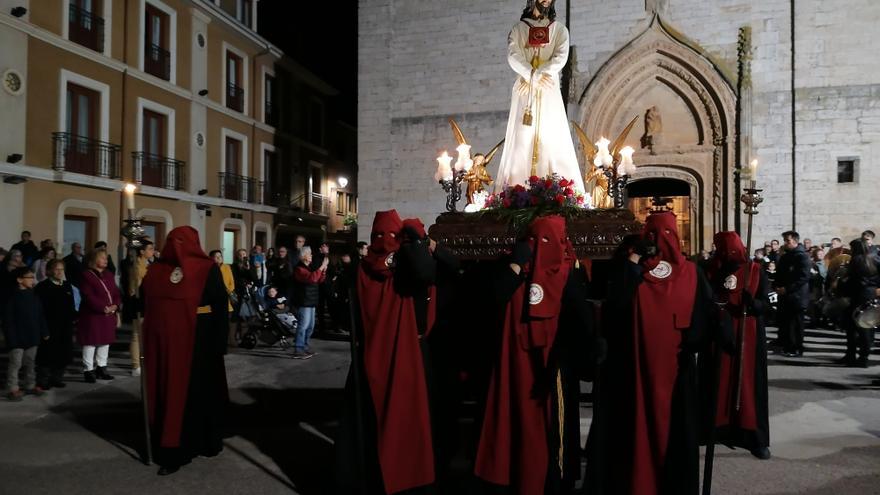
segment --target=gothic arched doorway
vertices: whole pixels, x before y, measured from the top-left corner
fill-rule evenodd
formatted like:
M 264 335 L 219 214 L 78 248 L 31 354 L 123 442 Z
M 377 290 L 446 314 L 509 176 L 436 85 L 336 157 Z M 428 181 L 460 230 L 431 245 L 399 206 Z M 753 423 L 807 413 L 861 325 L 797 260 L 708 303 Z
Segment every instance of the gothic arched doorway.
M 649 178 L 628 183 L 626 190 L 626 207 L 634 213 L 638 221 L 644 224 L 657 199 L 661 198 L 668 200 L 667 207 L 675 213 L 681 245 L 681 251 L 689 255 L 695 251 L 694 247 L 699 245 L 699 239 L 692 236 L 694 231 L 692 227 L 697 218 L 693 218 L 691 211 L 691 187 L 686 181 L 670 178 Z
M 640 117 L 625 143 L 637 150 L 633 159 L 639 170 L 629 180 L 634 184 L 639 180 L 655 178 L 675 179 L 687 183 L 691 191 L 686 202 L 690 220 L 689 233 L 689 251 L 698 251 L 711 245 L 712 233 L 730 228 L 735 200 L 733 187 L 736 94 L 731 84 L 703 51 L 674 31 L 667 29 L 656 15 L 646 30 L 614 54 L 595 74 L 580 98 L 579 124 L 594 141 L 603 135 L 612 140 L 635 115 Z

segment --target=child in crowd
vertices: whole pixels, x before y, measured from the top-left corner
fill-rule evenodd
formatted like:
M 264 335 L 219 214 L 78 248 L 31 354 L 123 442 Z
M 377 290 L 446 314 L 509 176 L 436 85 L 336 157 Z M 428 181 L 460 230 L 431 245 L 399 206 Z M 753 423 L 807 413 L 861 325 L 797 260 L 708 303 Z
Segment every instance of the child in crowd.
M 291 313 L 291 309 L 289 304 L 289 300 L 278 292 L 277 288 L 270 286 L 267 290 L 266 298 L 268 310 L 272 312 L 290 334 L 294 334 L 297 326 L 296 317 Z
M 35 273 L 27 267 L 19 267 L 13 271 L 12 277 L 17 282 L 17 288 L 11 296 L 5 309 L 4 328 L 7 346 L 10 350 L 7 377 L 8 387 L 7 398 L 11 401 L 21 401 L 23 394 L 19 387 L 19 372 L 24 366 L 25 374 L 25 393 L 38 396 L 43 394 L 43 390 L 36 384 L 35 358 L 39 341 L 49 339 L 49 331 L 45 320 L 42 306 L 34 291 Z

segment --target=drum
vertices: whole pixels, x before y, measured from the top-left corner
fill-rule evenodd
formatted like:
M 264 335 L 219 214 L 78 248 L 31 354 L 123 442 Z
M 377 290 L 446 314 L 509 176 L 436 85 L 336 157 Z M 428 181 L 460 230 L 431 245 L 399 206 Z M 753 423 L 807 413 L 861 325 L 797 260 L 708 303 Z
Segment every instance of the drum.
M 863 329 L 877 329 L 880 325 L 880 298 L 876 298 L 866 302 L 854 311 L 853 318 L 857 326 Z

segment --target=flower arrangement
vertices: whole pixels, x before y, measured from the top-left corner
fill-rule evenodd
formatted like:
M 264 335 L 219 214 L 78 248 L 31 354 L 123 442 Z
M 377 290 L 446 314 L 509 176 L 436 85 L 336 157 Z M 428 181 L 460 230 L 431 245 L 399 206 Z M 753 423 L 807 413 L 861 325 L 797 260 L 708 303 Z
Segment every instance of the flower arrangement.
M 343 222 L 343 226 L 349 228 L 353 228 L 357 227 L 358 221 L 357 214 L 349 213 L 344 216 Z
M 531 176 L 526 184 L 519 184 L 505 187 L 501 192 L 489 195 L 486 199 L 484 208 L 480 213 L 494 216 L 507 220 L 514 232 L 519 232 L 523 230 L 537 217 L 549 214 L 559 214 L 568 218 L 577 217 L 590 208 L 590 199 L 589 195 L 575 188 L 573 182 L 556 174 L 552 174 L 545 177 Z
M 500 208 L 517 209 L 534 207 L 540 209 L 585 208 L 588 203 L 583 192 L 575 189 L 573 182 L 556 174 L 552 174 L 546 177 L 531 176 L 528 181 L 527 187 L 521 184 L 506 187 L 500 193 L 491 195 L 486 199 L 485 208 L 490 209 Z

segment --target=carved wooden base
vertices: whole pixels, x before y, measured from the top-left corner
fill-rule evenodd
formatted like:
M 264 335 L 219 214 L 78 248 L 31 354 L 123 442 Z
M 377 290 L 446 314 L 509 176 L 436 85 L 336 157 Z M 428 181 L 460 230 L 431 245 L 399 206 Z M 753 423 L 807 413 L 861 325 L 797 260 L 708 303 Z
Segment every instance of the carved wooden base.
M 510 250 L 516 240 L 514 233 L 510 231 L 506 222 L 487 215 L 478 215 L 462 213 L 443 213 L 429 229 L 429 235 L 435 240 L 451 250 L 463 260 L 472 260 L 493 259 Z M 640 233 L 642 224 L 637 222 L 632 212 L 626 209 L 590 210 L 583 216 L 568 222 L 568 234 L 579 258 L 602 259 L 609 259 L 625 235 Z

